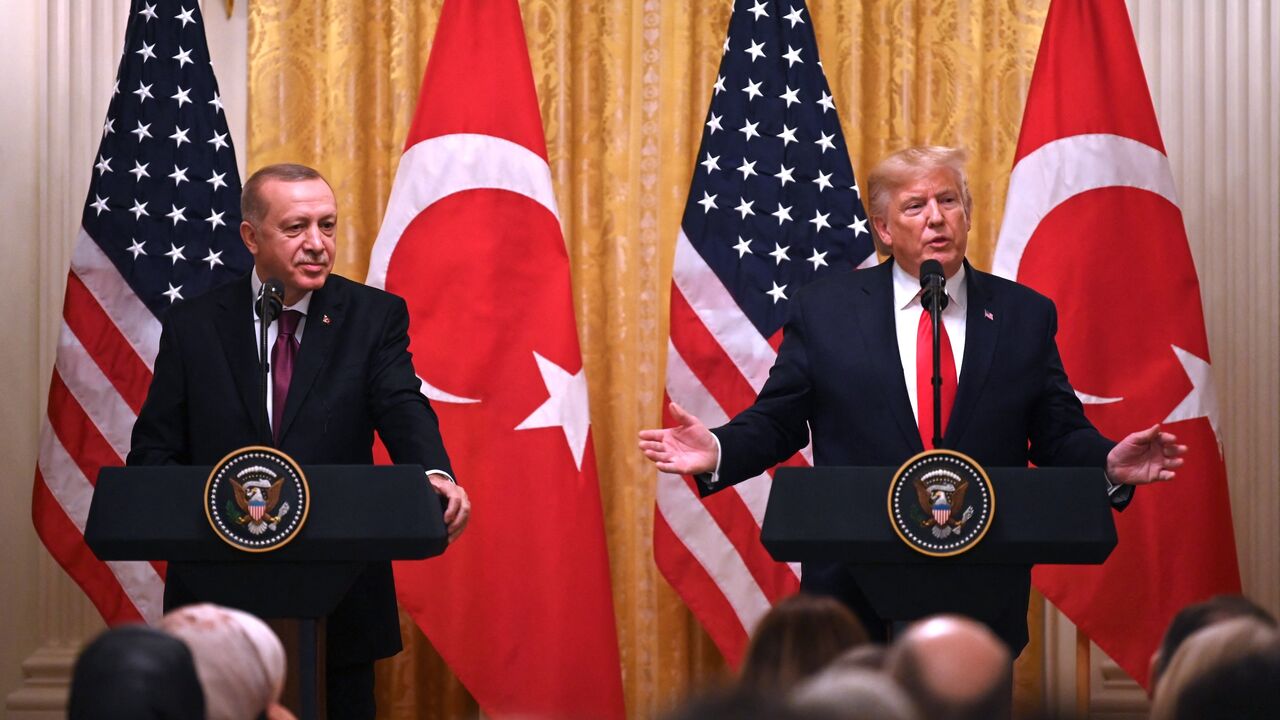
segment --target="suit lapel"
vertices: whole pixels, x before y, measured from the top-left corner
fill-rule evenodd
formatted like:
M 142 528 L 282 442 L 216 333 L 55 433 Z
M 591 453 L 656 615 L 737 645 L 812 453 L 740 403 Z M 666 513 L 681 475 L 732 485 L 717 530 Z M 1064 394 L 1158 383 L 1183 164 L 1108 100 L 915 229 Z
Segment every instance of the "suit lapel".
M 1002 315 L 988 286 L 985 275 L 976 271 L 966 262 L 968 293 L 965 348 L 955 401 L 946 428 L 944 447 L 955 448 L 957 440 L 963 436 L 987 380 L 993 359 Z
M 869 270 L 853 273 L 852 277 L 862 280 L 860 294 L 851 305 L 863 335 L 867 359 L 872 366 L 873 380 L 881 392 L 883 405 L 894 419 L 908 444 L 918 452 L 923 449 L 911 407 L 898 348 L 893 301 L 892 264 L 891 260 Z
M 288 392 L 279 436 L 282 444 L 307 394 L 310 390 L 321 368 L 326 364 L 331 352 L 336 331 L 341 322 L 345 295 L 338 279 L 331 275 L 324 287 L 314 293 L 309 307 L 305 326 Z
M 229 292 L 223 294 L 220 304 L 222 309 L 216 320 L 220 342 L 223 348 L 238 394 L 253 425 L 255 435 L 269 445 L 270 432 L 260 391 L 261 366 L 256 345 L 258 340 L 254 334 L 252 291 L 249 276 L 245 275 L 242 279 L 233 282 Z

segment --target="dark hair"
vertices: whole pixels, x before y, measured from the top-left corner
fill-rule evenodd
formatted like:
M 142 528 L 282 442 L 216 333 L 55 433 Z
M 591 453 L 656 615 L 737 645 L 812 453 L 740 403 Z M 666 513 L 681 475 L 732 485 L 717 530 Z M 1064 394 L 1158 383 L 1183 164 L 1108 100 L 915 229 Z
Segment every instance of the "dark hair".
M 1242 595 L 1218 595 L 1206 601 L 1186 606 L 1174 616 L 1167 629 L 1158 650 L 1152 668 L 1151 685 L 1155 684 L 1167 668 L 1175 653 L 1186 639 L 1200 629 L 1221 621 L 1239 617 L 1253 617 L 1272 627 L 1276 625 L 1275 618 L 1260 606 Z
M 742 667 L 739 681 L 742 688 L 759 693 L 786 693 L 800 681 L 822 669 L 832 660 L 847 650 L 868 641 L 866 631 L 855 615 L 845 606 L 834 598 L 797 595 L 780 602 L 766 614 L 752 635 Z
M 243 220 L 255 225 L 261 222 L 267 211 L 266 205 L 261 195 L 261 186 L 268 181 L 299 182 L 318 179 L 324 180 L 323 176 L 316 170 L 308 166 L 294 163 L 279 163 L 266 166 L 254 172 L 242 187 L 241 202 L 241 215 Z
M 1176 699 L 1174 720 L 1270 720 L 1280 715 L 1280 643 L 1273 641 L 1269 645 L 1212 667 L 1186 685 Z
M 164 632 L 140 625 L 116 627 L 103 632 L 82 651 L 74 666 L 69 698 L 67 716 L 71 720 L 111 720 L 127 718 L 142 720 L 186 720 L 205 717 L 205 701 L 191 652 L 182 641 Z

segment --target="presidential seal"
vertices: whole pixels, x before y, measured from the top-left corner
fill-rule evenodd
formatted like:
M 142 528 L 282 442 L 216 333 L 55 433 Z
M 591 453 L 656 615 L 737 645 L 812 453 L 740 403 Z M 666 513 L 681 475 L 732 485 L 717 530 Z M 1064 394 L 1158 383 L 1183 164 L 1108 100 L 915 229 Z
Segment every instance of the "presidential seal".
M 233 451 L 216 464 L 208 477 L 204 497 L 205 512 L 212 528 L 219 537 L 237 549 L 248 552 L 268 552 L 287 545 L 304 525 L 309 509 L 309 490 L 304 474 L 293 459 L 281 451 L 263 446 L 249 446 Z
M 974 547 L 983 537 L 990 527 L 995 512 L 995 497 L 989 478 L 978 463 L 964 454 L 948 450 L 932 450 L 916 455 L 903 464 L 895 474 L 889 487 L 888 508 L 890 522 L 898 536 L 912 549 L 929 556 L 946 557 L 963 553 Z

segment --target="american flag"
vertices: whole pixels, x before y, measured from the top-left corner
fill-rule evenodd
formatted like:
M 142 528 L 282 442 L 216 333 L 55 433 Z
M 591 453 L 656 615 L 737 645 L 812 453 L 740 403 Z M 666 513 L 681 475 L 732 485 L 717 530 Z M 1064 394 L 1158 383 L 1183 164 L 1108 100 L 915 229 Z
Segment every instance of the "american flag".
M 160 618 L 163 566 L 142 562 L 100 562 L 84 544 L 83 533 L 99 468 L 122 465 L 129 449 L 131 430 L 150 383 L 161 327 L 159 318 L 173 302 L 193 297 L 249 270 L 253 260 L 238 238 L 240 184 L 234 153 L 211 64 L 197 0 L 133 0 L 124 46 L 97 156 L 93 159 L 90 184 L 80 232 L 75 240 L 33 492 L 33 521 L 38 534 L 53 556 L 89 596 L 108 624 Z
M 809 15 L 803 0 L 738 0 L 732 14 L 677 245 L 673 275 L 666 394 L 711 427 L 723 423 L 753 402 L 775 359 L 790 300 L 801 286 L 822 275 L 876 262 L 871 234 L 822 65 Z M 778 600 L 798 590 L 799 568 L 774 562 L 759 543 L 759 529 L 771 483 L 767 473 L 700 501 L 692 479 L 659 473 L 654 535 L 655 556 L 659 567 L 731 663 L 737 664 L 756 621 Z

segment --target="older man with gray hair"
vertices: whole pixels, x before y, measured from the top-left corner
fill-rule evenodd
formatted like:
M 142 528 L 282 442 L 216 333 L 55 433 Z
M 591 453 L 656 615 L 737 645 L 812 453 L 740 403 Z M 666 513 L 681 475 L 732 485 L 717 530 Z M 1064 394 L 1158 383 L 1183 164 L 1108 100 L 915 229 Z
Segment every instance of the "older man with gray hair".
M 1028 288 L 977 270 L 965 260 L 972 202 L 964 174 L 964 152 L 944 147 L 911 147 L 888 156 L 870 173 L 867 194 L 873 227 L 892 260 L 866 270 L 834 272 L 801 289 L 791 300 L 783 339 L 768 379 L 753 405 L 714 431 L 673 403 L 674 427 L 641 431 L 639 448 L 661 471 L 694 476 L 704 496 L 757 476 L 811 443 L 815 465 L 895 467 L 932 445 L 932 325 L 921 301 L 920 273 L 924 261 L 939 261 L 946 279 L 947 302 L 941 314 L 943 447 L 963 452 L 985 466 L 1085 466 L 1106 468 L 1117 507 L 1129 501 L 1132 485 L 1172 479 L 1186 449 L 1156 425 L 1116 443 L 1100 435 L 1087 418 L 1067 378 L 1055 341 L 1057 318 L 1053 302 Z M 1015 656 L 1027 642 L 1026 615 L 1030 583 L 1029 567 L 868 565 L 851 558 L 846 562 L 806 562 L 802 570 L 802 591 L 835 596 L 854 609 L 874 639 L 886 639 L 889 626 L 947 610 L 971 616 L 990 626 Z M 869 596 L 897 594 L 898 607 L 875 607 Z

